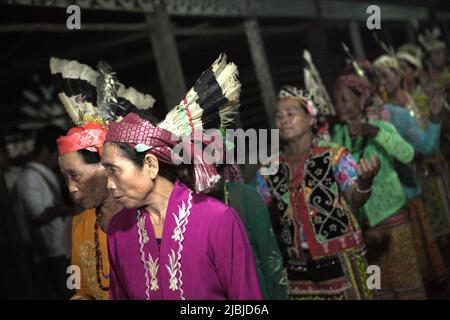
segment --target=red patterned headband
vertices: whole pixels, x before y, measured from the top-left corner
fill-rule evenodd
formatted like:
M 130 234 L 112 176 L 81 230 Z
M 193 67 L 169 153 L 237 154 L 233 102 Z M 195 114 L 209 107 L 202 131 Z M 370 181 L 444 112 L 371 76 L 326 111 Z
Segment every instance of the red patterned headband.
M 101 155 L 102 150 L 102 146 L 105 140 L 107 134 L 107 130 L 99 124 L 91 122 L 87 122 L 84 126 L 74 127 L 69 130 L 66 136 L 60 136 L 57 140 L 58 151 L 60 156 L 64 155 L 71 152 L 79 150 L 86 149 L 93 152 L 97 152 Z
M 111 121 L 109 127 L 105 143 L 112 142 L 119 142 L 126 143 L 134 147 L 137 152 L 146 152 L 154 154 L 159 160 L 166 163 L 175 165 L 172 156 L 172 148 L 179 143 L 179 139 L 169 131 L 154 125 L 146 120 L 133 113 L 129 113 L 118 123 Z M 202 154 L 202 147 L 195 144 L 191 144 L 190 149 L 186 150 L 191 158 L 195 157 L 199 162 L 194 162 L 193 168 L 190 172 L 191 181 L 193 184 L 197 193 L 205 191 L 218 181 L 220 178 L 214 165 L 205 163 L 202 155 L 200 160 L 197 155 Z M 190 139 L 196 141 L 196 135 L 192 135 Z
M 374 91 L 374 89 L 371 84 L 362 78 L 358 76 L 353 74 L 348 74 L 350 75 L 344 75 L 339 77 L 337 81 L 337 84 L 342 84 L 346 86 L 350 87 L 354 89 L 359 93 L 361 94 L 366 92 L 370 92 L 370 93 Z
M 105 143 L 110 142 L 121 142 L 129 144 L 136 148 L 139 151 L 148 151 L 155 155 L 159 160 L 172 165 L 171 149 L 177 142 L 172 139 L 172 133 L 164 129 L 158 127 L 146 120 L 133 113 L 129 113 L 119 123 L 112 121 L 109 124 L 109 128 Z M 142 145 L 145 149 L 145 146 L 152 148 L 146 150 L 138 148 Z

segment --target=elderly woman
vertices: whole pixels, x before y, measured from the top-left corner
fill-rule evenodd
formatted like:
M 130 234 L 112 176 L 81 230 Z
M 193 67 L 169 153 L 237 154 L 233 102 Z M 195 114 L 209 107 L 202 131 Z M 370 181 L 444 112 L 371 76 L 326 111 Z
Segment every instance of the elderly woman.
M 257 174 L 254 182 L 269 209 L 274 230 L 284 258 L 284 265 L 291 298 L 296 299 L 372 299 L 374 294 L 366 286 L 366 264 L 364 256 L 364 248 L 361 231 L 352 211 L 352 206 L 358 208 L 366 202 L 371 192 L 372 181 L 379 168 L 379 161 L 374 156 L 371 160 L 361 159 L 359 166 L 346 148 L 327 142 L 314 139 L 319 130 L 318 110 L 303 92 L 294 87 L 284 86 L 280 92 L 276 108 L 275 123 L 287 145 L 279 159 L 279 171 L 274 175 L 262 175 L 260 170 Z
M 99 65 L 98 71 L 85 64 L 52 57 L 50 61 L 50 69 L 58 88 L 58 95 L 67 112 L 77 126 L 70 129 L 66 135 L 62 136 L 57 140 L 59 155 L 59 164 L 61 172 L 65 179 L 70 193 L 76 203 L 86 210 L 72 218 L 72 265 L 80 268 L 81 281 L 80 285 L 72 299 L 92 299 L 103 300 L 109 298 L 109 264 L 106 233 L 110 219 L 123 208 L 113 197 L 106 184 L 107 180 L 106 171 L 100 163 L 102 148 L 107 132 L 106 115 L 113 117 L 117 116 L 106 102 L 95 98 L 104 96 L 105 92 L 109 91 L 109 84 L 114 83 L 120 86 L 114 100 L 120 104 L 122 110 L 129 109 L 135 110 L 151 108 L 154 101 L 153 97 L 141 93 L 132 88 L 126 88 L 112 77 L 105 62 Z M 104 81 L 104 77 L 110 77 L 111 81 Z M 104 108 L 100 110 L 98 103 Z
M 370 92 L 367 83 L 359 81 L 357 76 L 346 75 L 339 78 L 335 86 L 334 94 L 338 114 L 344 125 L 338 125 L 333 128 L 332 137 L 334 142 L 339 143 L 347 147 L 356 158 L 365 157 L 375 155 L 381 160 L 381 167 L 379 175 L 375 178 L 371 197 L 360 211 L 360 219 L 362 223 L 368 226 L 367 239 L 378 243 L 379 247 L 378 252 L 372 252 L 369 262 L 380 266 L 381 272 L 381 287 L 380 294 L 381 298 L 394 299 L 418 299 L 426 297 L 419 266 L 417 260 L 408 208 L 406 204 L 407 199 L 398 176 L 393 166 L 393 159 L 405 164 L 412 162 L 414 154 L 414 148 L 402 138 L 393 125 L 385 121 L 372 119 L 368 120 L 365 111 L 370 102 Z M 384 242 L 383 248 L 379 245 Z
M 235 211 L 219 201 L 201 193 L 213 185 L 220 176 L 213 174 L 213 168 L 204 162 L 186 166 L 176 164 L 173 155 L 174 148 L 173 134 L 178 134 L 177 130 L 185 129 L 188 134 L 194 133 L 194 128 L 206 128 L 210 125 L 223 124 L 223 119 L 228 119 L 226 108 L 237 99 L 230 94 L 239 87 L 233 65 L 225 65 L 221 58 L 203 74 L 182 102 L 167 115 L 165 120 L 157 125 L 153 119 L 145 119 L 134 114 L 127 115 L 121 122 L 110 124 L 102 159 L 108 173 L 108 187 L 115 199 L 126 208 L 113 218 L 108 228 L 108 242 L 111 270 L 110 299 L 194 299 L 198 300 L 221 299 L 262 299 L 252 251 L 243 224 Z M 180 178 L 183 169 L 191 179 L 183 183 Z
M 100 162 L 100 156 L 97 151 L 88 150 L 101 146 L 106 135 L 106 130 L 100 126 L 89 122 L 84 126 L 71 129 L 66 136 L 58 138 L 59 160 L 60 170 L 66 181 L 69 191 L 75 202 L 86 211 L 74 216 L 72 224 L 72 247 L 71 264 L 79 267 L 81 272 L 81 285 L 72 299 L 97 299 L 101 300 L 108 299 L 109 293 L 109 268 L 106 231 L 108 223 L 113 216 L 123 208 L 117 203 L 106 187 L 106 172 Z M 105 133 L 94 140 L 87 143 L 85 137 L 96 131 Z

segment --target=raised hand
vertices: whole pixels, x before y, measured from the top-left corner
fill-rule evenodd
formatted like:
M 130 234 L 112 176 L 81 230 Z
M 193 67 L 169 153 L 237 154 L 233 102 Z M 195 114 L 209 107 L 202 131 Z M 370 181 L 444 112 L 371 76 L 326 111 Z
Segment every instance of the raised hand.
M 436 123 L 441 121 L 442 117 L 442 113 L 445 101 L 445 88 L 441 87 L 442 88 L 433 88 L 428 91 L 429 103 L 429 109 L 430 119 L 431 121 Z
M 358 181 L 357 181 L 359 189 L 368 190 L 372 185 L 373 180 L 380 170 L 381 164 L 378 158 L 374 155 L 372 155 L 371 159 L 366 159 L 362 158 L 358 164 L 358 170 L 357 168 L 358 176 Z

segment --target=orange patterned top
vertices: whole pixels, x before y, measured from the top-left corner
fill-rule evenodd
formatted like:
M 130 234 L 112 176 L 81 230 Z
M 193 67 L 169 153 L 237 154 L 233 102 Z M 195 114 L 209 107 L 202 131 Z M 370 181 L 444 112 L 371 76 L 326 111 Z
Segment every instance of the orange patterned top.
M 100 287 L 97 273 L 97 264 L 95 238 L 95 232 L 96 216 L 95 209 L 88 209 L 78 215 L 73 217 L 72 236 L 72 265 L 79 266 L 81 273 L 81 277 L 80 281 L 81 287 L 71 299 L 88 299 L 105 300 L 109 299 L 109 290 L 105 290 L 101 288 L 109 288 L 109 274 L 110 270 L 107 247 L 107 235 L 100 227 L 98 228 L 99 250 L 102 261 L 102 269 L 99 273 L 101 283 Z

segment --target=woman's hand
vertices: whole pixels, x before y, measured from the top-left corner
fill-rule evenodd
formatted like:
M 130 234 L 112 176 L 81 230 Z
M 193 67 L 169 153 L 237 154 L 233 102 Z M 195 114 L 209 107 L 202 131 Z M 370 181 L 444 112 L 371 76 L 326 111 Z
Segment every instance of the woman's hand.
M 376 156 L 372 155 L 371 159 L 361 159 L 359 163 L 357 168 L 358 178 L 356 182 L 349 188 L 344 192 L 346 199 L 350 201 L 354 209 L 362 207 L 367 201 L 370 197 L 373 180 L 378 173 L 380 169 L 381 165 L 379 160 Z
M 372 187 L 373 180 L 380 170 L 381 164 L 378 158 L 373 154 L 370 159 L 366 159 L 362 158 L 358 164 L 358 170 L 357 168 L 358 178 L 357 182 L 358 186 L 358 189 L 363 190 L 368 190 Z
M 367 122 L 357 121 L 350 121 L 346 124 L 348 124 L 350 137 L 354 138 L 359 137 L 369 136 L 374 137 L 378 134 L 379 129 L 377 126 Z
M 443 88 L 433 88 L 428 91 L 429 103 L 429 108 L 430 120 L 435 123 L 437 123 L 441 121 L 442 117 L 443 109 L 445 101 L 445 89 Z

